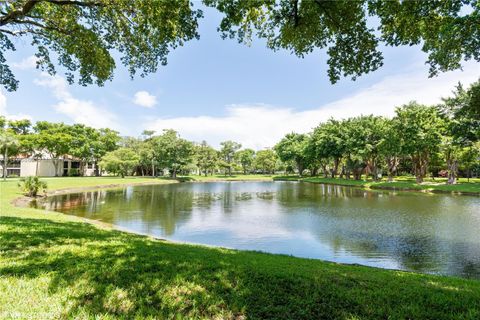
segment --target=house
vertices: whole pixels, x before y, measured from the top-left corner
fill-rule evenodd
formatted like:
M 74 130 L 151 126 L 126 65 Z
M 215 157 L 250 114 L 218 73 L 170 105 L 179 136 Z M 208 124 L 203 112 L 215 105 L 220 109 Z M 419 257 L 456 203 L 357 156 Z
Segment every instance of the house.
M 10 159 L 7 165 L 7 176 L 13 176 L 13 177 L 22 175 L 21 174 L 21 159 Z M 0 156 L 0 176 L 3 176 L 3 156 Z
M 82 166 L 82 162 L 78 159 L 67 155 L 57 160 L 57 166 L 55 166 L 55 160 L 45 155 L 42 155 L 41 158 L 37 158 L 29 156 L 20 156 L 14 159 L 9 159 L 7 166 L 7 176 L 21 176 L 19 177 L 36 176 L 50 177 L 59 176 L 92 176 L 96 175 L 97 170 L 94 163 L 89 162 Z M 0 155 L 0 172 L 3 176 L 3 157 Z

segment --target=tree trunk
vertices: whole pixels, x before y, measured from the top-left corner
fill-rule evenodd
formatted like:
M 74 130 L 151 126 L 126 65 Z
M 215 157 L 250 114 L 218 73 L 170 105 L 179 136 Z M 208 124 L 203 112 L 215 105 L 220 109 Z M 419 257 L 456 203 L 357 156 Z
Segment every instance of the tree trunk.
M 54 167 L 55 172 L 54 175 L 56 177 L 58 177 L 58 161 L 59 163 L 58 159 L 56 159 L 52 157 L 54 159 L 52 159 Z
M 335 159 L 334 160 L 334 165 L 331 171 L 331 178 L 335 178 L 337 174 L 339 162 L 339 159 L 337 158 Z
M 304 169 L 303 165 L 300 161 L 296 161 L 297 163 L 297 167 L 299 176 L 301 177 L 303 173 Z
M 36 159 L 36 165 L 35 176 L 38 176 L 38 171 L 39 163 L 39 159 Z
M 322 164 L 322 167 L 324 178 L 328 178 L 328 169 L 326 164 Z
M 177 174 L 177 170 L 175 167 L 172 172 L 172 178 L 176 178 Z
M 373 164 L 372 172 L 373 178 L 374 181 L 378 181 L 378 169 L 376 165 L 377 164 Z
M 417 184 L 418 184 L 422 183 L 424 178 L 426 175 L 426 170 L 428 165 L 428 161 L 427 157 L 420 154 L 421 155 L 416 155 L 412 157 L 412 160 L 414 164 L 414 170 Z
M 449 169 L 447 185 L 448 184 L 456 184 L 457 180 L 458 165 L 458 161 L 453 159 L 451 159 L 447 161 L 448 171 Z
M 394 173 L 396 172 L 398 164 L 398 158 L 394 156 L 392 157 L 387 157 L 387 164 L 388 178 L 388 182 L 393 182 Z
M 152 161 L 152 177 L 155 177 L 155 166 L 153 160 Z
M 3 178 L 5 182 L 7 175 L 8 156 L 8 148 L 6 145 L 4 152 L 3 170 Z

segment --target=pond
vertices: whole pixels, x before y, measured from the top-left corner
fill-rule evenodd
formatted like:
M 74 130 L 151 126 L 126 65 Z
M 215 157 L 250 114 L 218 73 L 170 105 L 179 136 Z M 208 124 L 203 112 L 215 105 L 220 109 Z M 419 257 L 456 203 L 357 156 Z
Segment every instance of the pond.
M 121 189 L 101 190 L 48 197 L 39 207 L 113 224 L 123 229 L 176 241 L 204 244 L 239 249 L 255 250 L 346 263 L 353 263 L 378 267 L 450 275 L 480 279 L 480 198 L 472 196 L 459 196 L 440 194 L 377 192 L 348 187 L 292 182 L 215 182 L 211 183 L 185 183 L 164 185 L 132 186 Z

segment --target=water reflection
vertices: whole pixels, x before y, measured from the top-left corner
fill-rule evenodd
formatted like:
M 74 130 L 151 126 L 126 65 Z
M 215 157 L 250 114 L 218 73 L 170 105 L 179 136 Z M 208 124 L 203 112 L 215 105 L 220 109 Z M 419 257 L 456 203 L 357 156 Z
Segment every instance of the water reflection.
M 350 263 L 357 263 L 387 268 L 393 268 L 480 278 L 480 199 L 476 197 L 441 195 L 427 195 L 412 193 L 372 192 L 355 188 L 327 185 L 285 182 L 220 182 L 216 183 L 189 183 L 169 185 L 129 187 L 117 190 L 104 190 L 50 197 L 42 206 L 48 209 L 115 224 L 134 231 L 175 240 L 278 253 Z

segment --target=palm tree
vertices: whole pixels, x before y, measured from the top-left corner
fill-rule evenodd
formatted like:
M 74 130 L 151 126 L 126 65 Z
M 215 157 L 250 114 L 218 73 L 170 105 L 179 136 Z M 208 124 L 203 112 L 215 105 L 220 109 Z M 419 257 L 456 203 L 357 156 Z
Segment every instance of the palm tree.
M 8 153 L 9 149 L 14 147 L 18 145 L 18 141 L 16 137 L 11 133 L 5 130 L 1 131 L 0 132 L 0 147 L 3 151 L 3 179 L 6 180 L 7 175 Z

